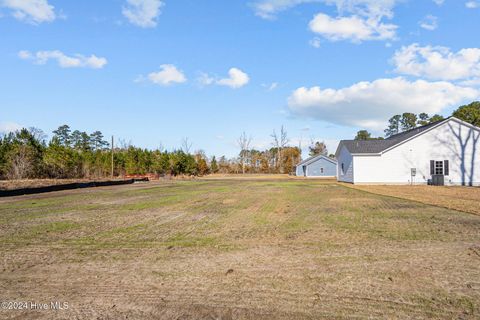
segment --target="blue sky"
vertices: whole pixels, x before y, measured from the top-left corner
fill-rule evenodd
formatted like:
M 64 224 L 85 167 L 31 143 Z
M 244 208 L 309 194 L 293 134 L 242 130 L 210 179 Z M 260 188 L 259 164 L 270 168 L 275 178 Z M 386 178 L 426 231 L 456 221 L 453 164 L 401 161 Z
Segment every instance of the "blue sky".
M 478 99 L 480 95 L 480 1 L 454 0 L 253 0 L 249 1 L 147 0 L 64 1 L 58 0 L 0 0 L 0 132 L 22 127 L 36 126 L 48 133 L 65 123 L 76 129 L 91 131 L 98 130 L 142 147 L 155 148 L 161 144 L 168 149 L 179 148 L 184 137 L 192 140 L 194 149 L 202 149 L 209 155 L 235 156 L 238 151 L 235 140 L 244 131 L 253 137 L 253 146 L 263 149 L 270 146 L 270 133 L 284 124 L 293 145 L 306 146 L 311 139 L 324 140 L 333 153 L 339 140 L 353 138 L 357 130 L 365 128 L 380 135 L 389 116 L 403 112 L 425 112 L 449 115 L 456 106 Z

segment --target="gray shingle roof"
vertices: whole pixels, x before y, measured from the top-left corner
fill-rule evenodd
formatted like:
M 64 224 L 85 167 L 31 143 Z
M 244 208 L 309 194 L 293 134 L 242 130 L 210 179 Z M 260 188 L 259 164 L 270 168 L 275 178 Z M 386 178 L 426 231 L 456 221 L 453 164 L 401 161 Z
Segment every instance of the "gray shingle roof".
M 332 159 L 326 156 L 322 155 L 314 155 L 316 156 L 312 156 L 304 160 L 297 164 L 297 166 L 304 165 L 304 164 L 308 164 L 317 160 L 317 158 L 319 159 L 323 158 L 326 159 L 326 160 L 336 164 L 337 163 L 335 159 Z
M 350 153 L 360 154 L 363 153 L 379 153 L 408 139 L 439 124 L 440 123 L 448 120 L 449 118 L 439 121 L 394 135 L 384 140 L 341 140 L 339 146 L 344 145 Z

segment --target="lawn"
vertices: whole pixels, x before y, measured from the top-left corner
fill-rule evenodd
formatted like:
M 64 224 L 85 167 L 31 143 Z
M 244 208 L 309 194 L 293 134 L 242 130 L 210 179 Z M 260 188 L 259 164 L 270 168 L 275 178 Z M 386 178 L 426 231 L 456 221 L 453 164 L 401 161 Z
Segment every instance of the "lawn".
M 0 310 L 0 318 L 23 319 L 139 319 L 148 318 L 171 319 L 250 319 L 375 318 L 404 319 L 408 318 L 475 319 L 480 318 L 480 216 L 403 199 L 364 192 L 329 181 L 313 180 L 249 179 L 217 179 L 194 181 L 172 181 L 78 190 L 0 200 L 0 298 L 4 301 L 24 301 L 40 303 L 68 302 L 68 310 Z

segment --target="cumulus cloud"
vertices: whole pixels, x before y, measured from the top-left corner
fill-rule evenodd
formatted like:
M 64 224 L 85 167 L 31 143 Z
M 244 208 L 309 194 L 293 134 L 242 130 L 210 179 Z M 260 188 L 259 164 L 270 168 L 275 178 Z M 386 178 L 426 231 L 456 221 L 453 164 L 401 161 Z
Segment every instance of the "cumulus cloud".
M 321 35 L 327 39 L 332 41 L 347 40 L 357 43 L 369 40 L 380 40 L 395 39 L 398 26 L 394 24 L 383 22 L 383 19 L 392 19 L 394 15 L 393 8 L 399 0 L 325 0 L 326 3 L 336 5 L 339 17 L 332 17 L 322 13 L 317 14 L 310 22 L 310 27 L 311 31 Z
M 59 66 L 63 68 L 79 68 L 83 67 L 85 68 L 100 69 L 104 67 L 107 63 L 107 59 L 102 57 L 98 57 L 94 55 L 86 56 L 80 54 L 76 54 L 72 56 L 67 56 L 62 52 L 58 50 L 50 51 L 39 51 L 34 53 L 24 50 L 18 53 L 19 58 L 26 60 L 30 60 L 34 61 L 34 63 L 42 65 L 47 63 L 50 59 L 56 60 Z
M 385 24 L 380 22 L 376 19 L 364 19 L 357 16 L 333 18 L 323 13 L 319 13 L 310 22 L 309 26 L 312 31 L 332 41 L 347 40 L 358 43 L 367 40 L 377 40 L 394 39 L 397 27 L 398 26 L 391 24 Z
M 341 40 L 350 40 L 354 42 L 359 42 L 367 40 L 375 40 L 394 39 L 396 34 L 397 25 L 382 22 L 383 18 L 393 19 L 393 8 L 400 0 L 258 0 L 252 4 L 257 16 L 267 19 L 273 19 L 280 12 L 304 3 L 320 2 L 328 5 L 332 5 L 336 6 L 338 13 L 338 17 L 332 17 L 323 13 L 318 13 L 310 23 L 310 29 L 314 32 L 321 35 L 330 40 L 336 41 Z M 319 45 L 319 41 L 312 41 L 313 46 Z
M 160 66 L 160 71 L 148 74 L 147 78 L 153 83 L 163 86 L 167 86 L 176 83 L 183 83 L 187 81 L 186 77 L 181 70 L 178 70 L 174 65 L 170 64 L 164 64 Z
M 434 3 L 440 6 L 441 5 L 446 1 L 444 0 L 433 0 Z
M 14 132 L 22 129 L 23 128 L 20 124 L 12 122 L 0 122 L 0 133 L 5 133 Z
M 221 79 L 215 82 L 219 85 L 226 86 L 227 86 L 234 89 L 240 88 L 248 84 L 249 80 L 250 80 L 248 74 L 237 68 L 231 68 L 228 73 L 229 77 Z
M 470 9 L 475 9 L 480 7 L 480 2 L 476 1 L 467 1 L 465 4 L 466 7 Z
M 197 81 L 200 86 L 216 85 L 227 86 L 234 89 L 237 89 L 242 87 L 249 83 L 250 79 L 247 73 L 244 72 L 238 68 L 232 67 L 228 73 L 229 77 L 223 78 L 216 76 L 209 75 L 208 73 L 201 72 L 199 77 L 197 77 Z M 271 89 L 275 89 L 276 85 Z
M 133 24 L 143 28 L 151 28 L 156 26 L 158 17 L 160 14 L 160 9 L 164 4 L 164 2 L 160 0 L 127 0 L 126 5 L 122 9 L 122 14 Z
M 432 15 L 428 15 L 422 19 L 419 23 L 420 27 L 427 30 L 432 31 L 438 28 L 438 18 Z
M 200 85 L 205 86 L 214 84 L 223 86 L 227 86 L 234 89 L 240 88 L 244 86 L 249 83 L 250 79 L 248 74 L 237 68 L 231 68 L 228 73 L 229 75 L 228 77 L 224 78 L 215 77 L 203 72 L 200 75 L 197 79 L 197 81 Z
M 47 0 L 0 0 L 0 7 L 4 7 L 10 9 L 12 12 L 12 16 L 18 20 L 33 24 L 38 24 L 44 22 L 50 22 L 56 20 L 56 15 L 54 11 L 54 6 L 50 5 Z
M 372 82 L 360 82 L 348 87 L 340 89 L 323 89 L 319 87 L 308 88 L 304 87 L 299 88 L 292 93 L 288 100 L 288 105 L 292 113 L 296 115 L 327 121 L 336 124 L 360 127 L 375 130 L 383 129 L 387 120 L 391 115 L 406 112 L 412 112 L 416 113 L 425 112 L 432 114 L 439 113 L 448 107 L 454 106 L 466 101 L 470 101 L 480 96 L 480 90 L 458 86 L 448 82 L 429 82 L 422 80 L 411 82 L 401 77 L 390 79 L 379 79 Z
M 403 47 L 394 54 L 392 61 L 396 68 L 395 70 L 397 73 L 438 80 L 460 80 L 480 77 L 480 48 L 466 48 L 456 52 L 452 52 L 449 48 L 436 46 L 438 47 L 427 46 L 423 47 L 417 44 L 413 44 Z

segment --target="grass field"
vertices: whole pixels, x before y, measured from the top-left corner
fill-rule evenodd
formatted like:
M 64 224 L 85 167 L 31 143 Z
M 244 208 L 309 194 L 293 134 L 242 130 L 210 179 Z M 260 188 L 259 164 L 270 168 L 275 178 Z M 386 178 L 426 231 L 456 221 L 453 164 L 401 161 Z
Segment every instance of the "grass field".
M 169 181 L 125 186 L 88 189 L 0 200 L 0 297 L 1 301 L 69 302 L 68 310 L 24 311 L 0 310 L 0 319 L 149 319 L 310 319 L 314 318 L 463 319 L 480 319 L 480 216 L 349 188 L 331 181 L 264 179 L 217 179 L 209 181 Z

